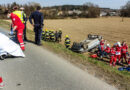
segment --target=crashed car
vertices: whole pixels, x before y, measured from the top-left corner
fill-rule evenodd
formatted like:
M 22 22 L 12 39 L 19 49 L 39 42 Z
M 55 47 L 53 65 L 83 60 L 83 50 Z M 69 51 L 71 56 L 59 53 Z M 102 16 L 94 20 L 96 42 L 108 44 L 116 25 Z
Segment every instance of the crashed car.
M 102 39 L 102 36 L 97 35 L 93 35 L 89 34 L 87 39 L 80 42 L 79 43 L 75 42 L 73 44 L 71 48 L 71 50 L 75 52 L 82 53 L 90 51 L 95 48 L 100 44 L 100 40 Z
M 17 44 L 4 34 L 2 33 L 0 33 L 0 39 L 1 37 L 0 42 L 0 59 L 3 60 L 7 57 L 9 56 L 20 57 L 25 57 L 25 56 L 21 49 L 19 45 Z

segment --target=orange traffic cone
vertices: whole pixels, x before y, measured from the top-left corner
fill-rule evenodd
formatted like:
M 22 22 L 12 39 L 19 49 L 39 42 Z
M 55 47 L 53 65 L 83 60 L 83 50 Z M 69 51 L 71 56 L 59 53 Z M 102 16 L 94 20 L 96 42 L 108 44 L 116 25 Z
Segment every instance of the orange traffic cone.
M 1 76 L 0 78 L 0 88 L 3 88 L 4 86 L 3 80 Z

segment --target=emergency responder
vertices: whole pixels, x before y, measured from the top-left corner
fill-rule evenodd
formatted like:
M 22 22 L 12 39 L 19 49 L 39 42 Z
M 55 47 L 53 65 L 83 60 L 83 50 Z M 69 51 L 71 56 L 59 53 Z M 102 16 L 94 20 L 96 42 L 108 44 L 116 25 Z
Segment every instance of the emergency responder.
M 59 37 L 58 35 L 59 38 L 60 43 L 61 42 L 62 36 L 62 32 L 60 28 L 58 34 L 59 32 Z
M 55 35 L 55 42 L 58 42 L 59 44 L 59 34 L 56 30 Z
M 66 48 L 69 48 L 70 47 L 70 43 L 71 43 L 70 39 L 68 35 L 66 35 L 65 40 L 65 44 Z
M 128 63 L 127 60 L 127 55 L 126 55 L 128 52 L 128 47 L 125 41 L 122 42 L 121 55 L 121 61 L 123 64 L 123 58 L 124 58 L 126 63 Z
M 49 30 L 49 37 L 51 37 L 52 30 Z
M 45 33 L 49 32 L 48 31 L 48 29 L 45 29 Z
M 100 44 L 98 48 L 100 53 L 100 58 L 102 59 L 104 55 L 104 48 L 105 46 L 104 45 L 106 41 L 103 39 L 101 39 L 100 42 Z
M 49 31 L 46 31 L 45 36 L 45 41 L 49 41 L 50 37 L 49 35 Z
M 18 16 L 14 14 L 9 11 L 8 10 L 7 17 L 10 18 L 11 18 L 13 26 L 11 27 L 13 27 L 13 31 L 16 31 L 17 38 L 19 42 L 20 46 L 23 51 L 25 50 L 25 48 L 22 36 L 23 36 L 24 24 L 23 24 Z
M 42 40 L 45 40 L 45 31 L 42 31 Z
M 18 10 L 19 7 L 18 6 L 14 6 L 13 9 L 13 14 L 17 15 L 20 19 L 23 24 L 22 20 L 23 22 L 23 18 L 22 13 L 20 10 Z M 16 42 L 18 42 L 17 37 L 17 35 L 15 35 Z M 12 31 L 12 23 L 11 25 L 11 33 Z
M 107 44 L 105 50 L 104 51 L 104 55 L 108 57 L 108 56 L 110 53 L 110 46 L 111 45 Z
M 116 47 L 116 49 L 115 62 L 117 61 L 118 58 L 118 62 L 120 65 L 121 53 L 121 46 L 120 42 L 117 42 L 115 49 Z
M 37 10 L 35 12 L 31 13 L 30 17 L 29 18 L 30 23 L 31 23 L 34 28 L 35 36 L 35 44 L 40 45 L 41 45 L 42 29 L 44 24 L 43 23 L 43 14 L 41 12 L 41 7 L 39 6 L 37 6 Z M 33 20 L 35 22 L 32 22 L 32 18 Z
M 22 11 L 18 10 L 19 7 L 18 6 L 14 6 L 13 9 L 13 14 L 17 15 L 20 19 L 23 24 L 24 19 L 23 21 L 23 16 Z
M 52 29 L 50 36 L 50 40 L 54 42 L 55 40 L 55 35 L 53 30 Z
M 116 64 L 115 56 L 116 52 L 115 50 L 115 46 L 113 46 L 110 50 L 110 66 L 112 66 L 112 62 L 114 67 Z
M 24 7 L 21 7 L 20 9 L 22 13 L 22 18 L 23 16 L 22 22 L 24 25 L 25 26 L 23 34 L 24 38 L 24 41 L 27 41 L 26 30 L 27 17 L 24 11 Z

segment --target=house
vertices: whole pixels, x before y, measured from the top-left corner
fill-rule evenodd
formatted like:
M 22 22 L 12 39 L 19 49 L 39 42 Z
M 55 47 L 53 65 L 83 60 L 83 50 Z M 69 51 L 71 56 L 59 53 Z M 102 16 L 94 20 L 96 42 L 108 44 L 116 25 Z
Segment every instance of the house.
M 63 11 L 60 11 L 56 14 L 59 16 L 63 15 Z
M 69 10 L 68 13 L 70 15 L 76 14 L 79 15 L 83 12 L 79 10 L 74 10 L 76 9 L 72 10 Z
M 108 16 L 106 15 L 111 16 L 119 16 L 119 10 L 115 9 L 105 8 L 100 8 L 100 17 L 104 16 Z
M 107 12 L 103 11 L 101 12 L 100 13 L 100 17 L 107 16 Z

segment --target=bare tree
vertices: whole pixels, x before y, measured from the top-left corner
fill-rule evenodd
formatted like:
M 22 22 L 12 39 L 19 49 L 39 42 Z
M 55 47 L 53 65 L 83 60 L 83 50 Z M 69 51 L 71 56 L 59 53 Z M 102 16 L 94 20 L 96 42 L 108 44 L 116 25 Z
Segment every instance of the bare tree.
M 130 17 L 130 1 L 129 1 L 125 4 L 127 5 L 122 6 L 121 9 L 121 14 L 122 18 L 125 17 Z
M 98 17 L 100 14 L 100 10 L 98 6 L 99 5 L 96 5 L 90 2 L 86 2 L 88 3 L 82 4 L 88 8 L 88 10 L 87 8 L 88 12 L 87 17 Z

